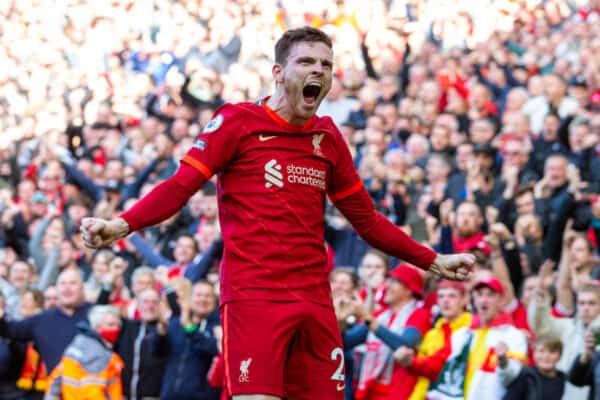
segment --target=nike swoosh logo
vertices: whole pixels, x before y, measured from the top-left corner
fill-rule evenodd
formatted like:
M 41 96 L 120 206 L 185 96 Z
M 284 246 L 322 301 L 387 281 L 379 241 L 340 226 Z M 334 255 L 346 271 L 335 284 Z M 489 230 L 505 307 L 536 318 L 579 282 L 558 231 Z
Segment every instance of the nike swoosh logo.
M 276 135 L 268 136 L 261 134 L 258 137 L 259 141 L 263 142 L 266 141 L 279 137 Z
M 339 391 L 343 391 L 345 388 L 345 384 L 341 383 L 338 383 L 336 388 L 338 392 Z

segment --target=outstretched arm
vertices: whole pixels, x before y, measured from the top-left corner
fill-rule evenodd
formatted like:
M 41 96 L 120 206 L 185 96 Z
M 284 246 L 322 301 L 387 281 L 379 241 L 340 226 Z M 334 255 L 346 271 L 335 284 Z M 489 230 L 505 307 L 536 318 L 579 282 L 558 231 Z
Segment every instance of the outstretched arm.
M 84 241 L 88 247 L 97 248 L 109 245 L 113 242 L 126 236 L 130 233 L 146 227 L 154 225 L 169 218 L 185 205 L 191 196 L 200 189 L 207 179 L 204 175 L 190 165 L 182 163 L 175 175 L 158 185 L 153 190 L 140 200 L 130 209 L 117 218 L 108 221 L 92 218 L 83 219 L 82 228 Z
M 344 215 L 364 240 L 374 247 L 393 256 L 449 279 L 465 280 L 468 276 L 474 263 L 474 256 L 467 254 L 439 255 L 430 249 L 417 242 L 377 211 L 356 170 L 349 149 L 341 134 L 338 131 L 336 136 L 338 153 L 333 172 L 333 177 L 327 193 L 335 205 Z
M 430 249 L 418 243 L 376 210 L 368 193 L 361 183 L 357 191 L 345 197 L 334 201 L 336 206 L 350 222 L 362 238 L 372 246 L 386 253 L 426 270 L 433 272 L 446 278 L 462 280 L 466 279 L 474 262 L 473 256 L 464 254 L 446 255 L 439 255 Z
M 237 150 L 237 144 L 245 129 L 244 125 L 245 117 L 239 109 L 231 105 L 224 105 L 215 113 L 215 117 L 206 127 L 195 143 L 182 159 L 182 163 L 176 173 L 171 177 L 157 186 L 130 209 L 119 217 L 109 221 L 91 218 L 84 219 L 81 227 L 83 234 L 84 242 L 87 247 L 96 248 L 104 247 L 134 231 L 153 225 L 165 220 L 182 208 L 193 194 L 200 189 L 203 185 L 213 174 L 218 173 L 227 165 L 234 156 Z

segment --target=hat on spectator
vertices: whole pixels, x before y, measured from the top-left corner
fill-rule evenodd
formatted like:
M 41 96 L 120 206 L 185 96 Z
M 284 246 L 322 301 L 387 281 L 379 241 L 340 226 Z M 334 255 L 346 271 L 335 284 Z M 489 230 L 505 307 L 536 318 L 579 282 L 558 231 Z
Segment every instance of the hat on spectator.
M 408 264 L 401 264 L 396 267 L 388 272 L 388 277 L 395 279 L 405 285 L 415 296 L 422 297 L 423 293 L 424 278 L 420 271 L 413 267 Z
M 504 288 L 501 282 L 497 278 L 491 277 L 486 277 L 478 280 L 474 287 L 474 291 L 482 287 L 487 287 L 493 291 L 501 295 L 505 294 L 504 293 Z
M 41 203 L 48 204 L 48 200 L 45 194 L 39 191 L 38 191 L 34 193 L 30 201 L 32 205 L 37 203 Z
M 457 281 L 445 280 L 443 280 L 438 283 L 437 288 L 437 289 L 450 288 L 457 290 L 463 295 L 465 295 L 467 290 L 467 289 L 464 283 Z

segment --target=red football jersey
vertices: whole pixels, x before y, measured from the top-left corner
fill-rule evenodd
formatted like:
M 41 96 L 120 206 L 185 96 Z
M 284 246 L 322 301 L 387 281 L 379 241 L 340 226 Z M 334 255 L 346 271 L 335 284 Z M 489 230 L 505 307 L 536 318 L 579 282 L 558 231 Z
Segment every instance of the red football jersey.
M 292 300 L 302 299 L 322 303 L 330 302 L 330 290 L 326 268 L 327 260 L 324 239 L 324 214 L 326 194 L 335 200 L 351 195 L 361 189 L 362 185 L 343 137 L 330 118 L 313 116 L 304 126 L 289 124 L 263 103 L 244 103 L 223 105 L 181 161 L 199 170 L 207 179 L 216 173 L 218 177 L 218 190 L 219 212 L 224 248 L 221 272 L 221 303 L 244 299 Z

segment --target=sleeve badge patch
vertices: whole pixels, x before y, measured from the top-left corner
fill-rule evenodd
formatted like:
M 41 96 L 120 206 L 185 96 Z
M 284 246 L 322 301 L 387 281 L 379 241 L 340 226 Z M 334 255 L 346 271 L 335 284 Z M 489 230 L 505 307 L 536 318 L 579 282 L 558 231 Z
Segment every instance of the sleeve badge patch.
M 203 133 L 211 133 L 219 129 L 223 122 L 223 115 L 219 114 L 213 118 L 204 128 L 202 132 Z
M 203 140 L 199 139 L 195 141 L 192 146 L 194 148 L 196 148 L 202 151 L 205 150 L 206 146 L 206 142 Z

